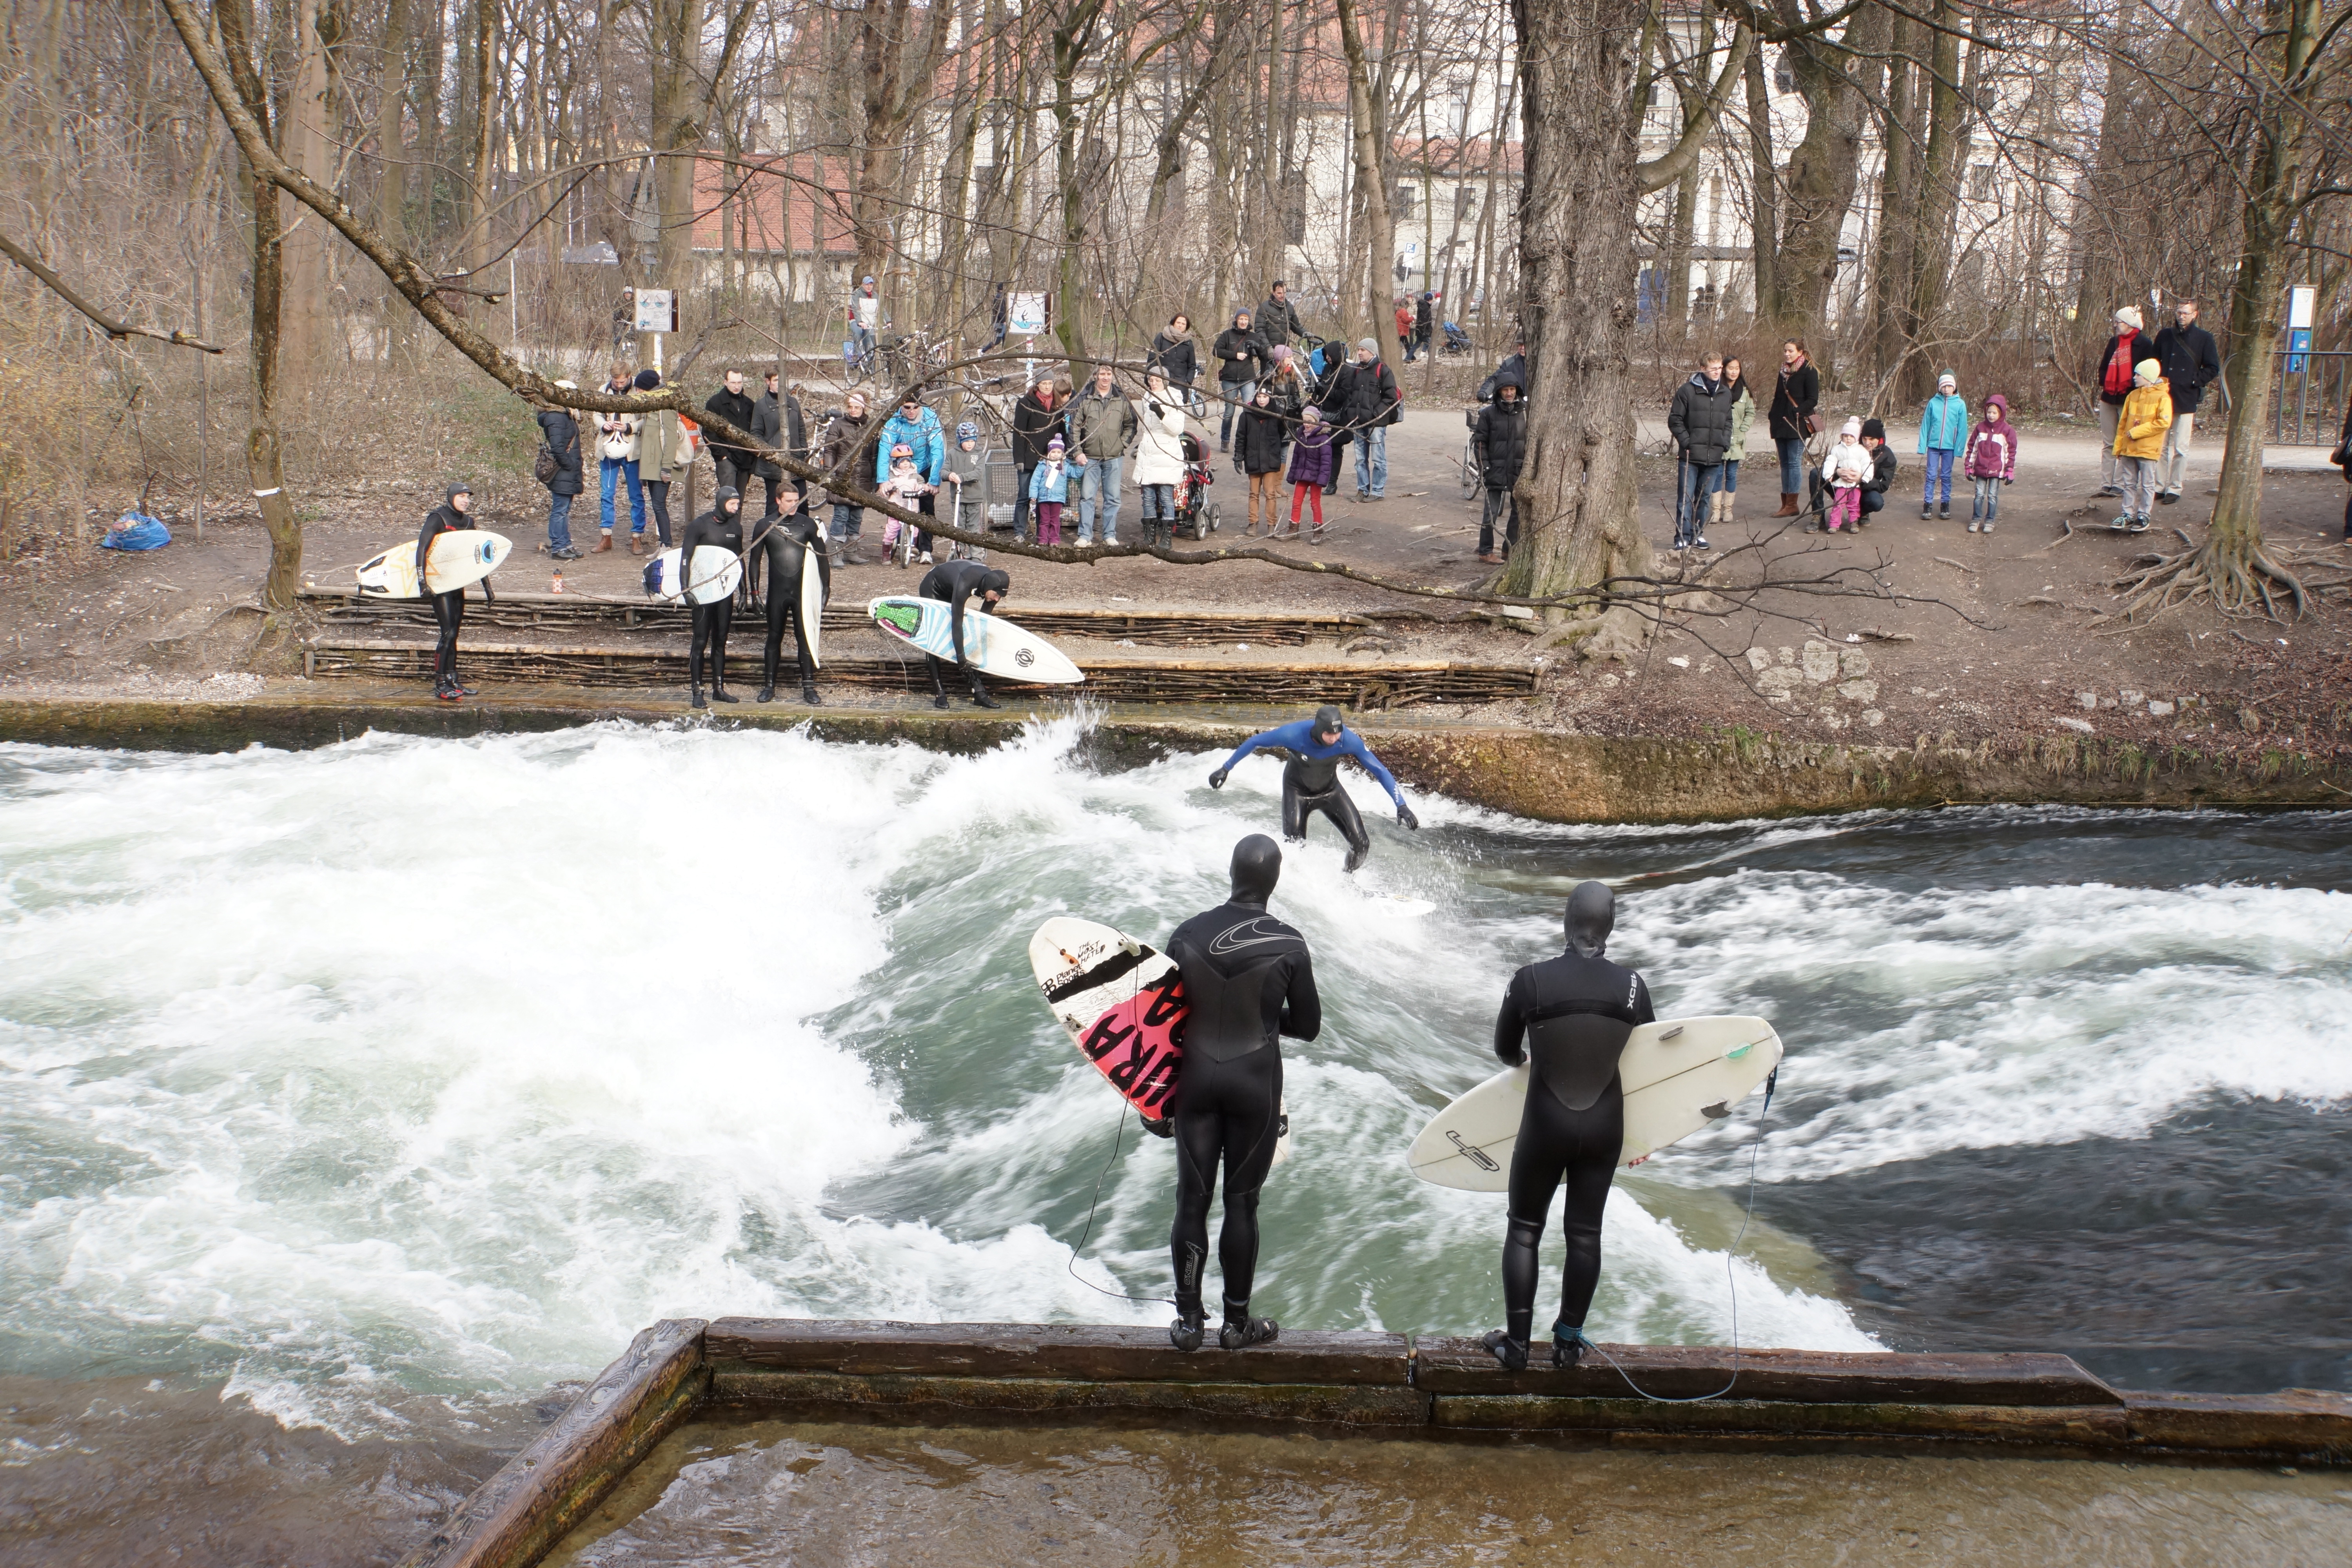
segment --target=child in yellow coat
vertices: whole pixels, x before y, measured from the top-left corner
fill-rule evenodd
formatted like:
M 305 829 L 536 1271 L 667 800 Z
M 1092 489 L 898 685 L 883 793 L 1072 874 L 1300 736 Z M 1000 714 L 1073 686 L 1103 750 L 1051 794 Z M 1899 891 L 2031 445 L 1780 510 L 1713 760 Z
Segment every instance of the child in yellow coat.
M 2132 387 L 2119 411 L 2113 453 L 2121 462 L 2124 496 L 2123 510 L 2110 524 L 2116 531 L 2146 532 L 2154 499 L 2158 464 L 2167 433 L 2174 419 L 2171 395 L 2159 361 L 2150 358 L 2136 364 Z

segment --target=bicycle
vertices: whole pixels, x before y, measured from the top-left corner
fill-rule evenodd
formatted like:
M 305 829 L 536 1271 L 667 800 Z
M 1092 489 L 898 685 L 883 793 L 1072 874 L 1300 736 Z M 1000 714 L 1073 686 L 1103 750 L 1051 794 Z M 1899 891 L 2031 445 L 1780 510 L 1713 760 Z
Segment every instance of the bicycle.
M 1483 487 L 1483 468 L 1476 447 L 1476 424 L 1485 405 L 1465 408 L 1465 419 L 1469 431 L 1459 465 L 1460 499 L 1465 501 L 1475 499 Z

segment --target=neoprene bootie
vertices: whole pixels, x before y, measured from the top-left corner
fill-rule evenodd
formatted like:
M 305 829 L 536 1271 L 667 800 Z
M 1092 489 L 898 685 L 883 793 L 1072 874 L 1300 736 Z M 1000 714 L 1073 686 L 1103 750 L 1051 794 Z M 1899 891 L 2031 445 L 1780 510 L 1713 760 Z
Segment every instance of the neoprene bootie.
M 1278 1335 L 1278 1324 L 1270 1319 L 1248 1317 L 1246 1302 L 1237 1305 L 1229 1300 L 1225 1302 L 1226 1315 L 1219 1334 L 1220 1345 L 1227 1351 L 1236 1351 L 1274 1341 Z
M 1584 1335 L 1580 1326 L 1571 1326 L 1557 1321 L 1553 1326 L 1553 1365 L 1559 1369 L 1570 1368 L 1578 1364 L 1585 1349 L 1591 1348 L 1591 1342 Z
M 1172 1345 L 1180 1352 L 1190 1352 L 1199 1349 L 1205 1336 L 1205 1314 L 1181 1314 L 1171 1324 L 1170 1333 Z
M 822 705 L 822 699 L 814 684 L 804 683 L 802 688 L 802 700 L 805 704 L 813 706 Z
M 707 708 L 708 704 L 698 685 L 690 686 L 690 708 L 699 710 Z
M 1530 1348 L 1527 1342 L 1512 1339 L 1506 1329 L 1488 1331 L 1482 1339 L 1482 1344 L 1496 1360 L 1506 1371 L 1516 1373 L 1525 1370 L 1529 1361 Z
M 755 695 L 755 701 L 761 703 L 768 703 L 772 701 L 774 698 L 774 688 L 772 684 L 763 685 Z

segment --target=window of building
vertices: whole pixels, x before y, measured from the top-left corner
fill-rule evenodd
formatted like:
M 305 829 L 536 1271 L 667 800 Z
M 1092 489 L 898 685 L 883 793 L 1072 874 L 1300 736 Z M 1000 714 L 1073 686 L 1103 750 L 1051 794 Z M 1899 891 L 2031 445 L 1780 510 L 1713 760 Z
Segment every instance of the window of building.
M 1401 184 L 1396 187 L 1392 206 L 1391 217 L 1394 222 L 1401 224 L 1412 221 L 1416 211 L 1417 188 L 1411 184 Z
M 1783 94 L 1794 92 L 1796 86 L 1793 71 L 1784 52 L 1776 62 L 1773 76 L 1774 90 Z
M 1977 163 L 1970 167 L 1969 195 L 1972 199 L 1981 201 L 1993 197 L 1995 167 L 1991 163 Z

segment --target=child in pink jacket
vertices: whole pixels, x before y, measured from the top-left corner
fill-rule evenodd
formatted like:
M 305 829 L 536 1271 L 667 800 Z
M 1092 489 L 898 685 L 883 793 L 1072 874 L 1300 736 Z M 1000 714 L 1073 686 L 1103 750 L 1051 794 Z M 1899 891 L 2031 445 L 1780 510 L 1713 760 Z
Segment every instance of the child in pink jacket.
M 1969 531 L 1989 533 L 1994 529 L 2001 487 L 2013 480 L 2018 449 L 2018 433 L 2007 420 L 2008 405 L 2004 396 L 1994 393 L 1985 398 L 1983 417 L 1971 428 L 1968 439 L 1964 470 L 1974 482 L 1974 497 Z

